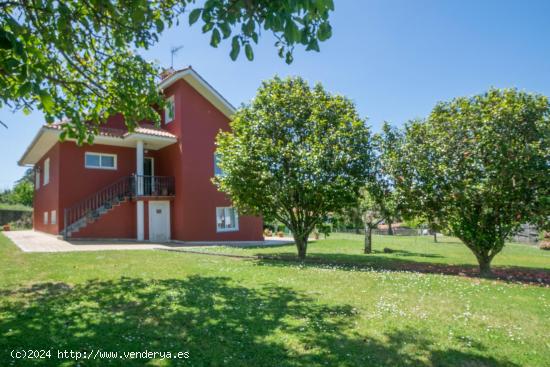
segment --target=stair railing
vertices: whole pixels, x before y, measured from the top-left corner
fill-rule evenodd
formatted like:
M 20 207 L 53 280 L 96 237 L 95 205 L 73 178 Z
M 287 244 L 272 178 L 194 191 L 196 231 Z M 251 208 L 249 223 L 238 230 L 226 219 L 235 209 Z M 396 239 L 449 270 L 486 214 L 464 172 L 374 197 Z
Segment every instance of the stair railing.
M 122 178 L 107 186 L 72 206 L 64 209 L 64 226 L 63 235 L 66 240 L 69 227 L 82 219 L 95 214 L 105 205 L 114 201 L 115 199 L 122 200 L 126 197 L 132 196 L 135 190 L 135 181 L 134 176 L 127 176 Z

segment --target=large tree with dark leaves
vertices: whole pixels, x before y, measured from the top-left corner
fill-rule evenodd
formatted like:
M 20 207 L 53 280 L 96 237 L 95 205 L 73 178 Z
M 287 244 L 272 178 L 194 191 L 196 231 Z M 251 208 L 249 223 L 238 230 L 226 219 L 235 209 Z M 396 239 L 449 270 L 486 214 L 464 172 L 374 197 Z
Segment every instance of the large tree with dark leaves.
M 391 225 L 401 218 L 402 204 L 399 192 L 394 181 L 394 167 L 398 162 L 399 150 L 402 143 L 403 137 L 399 130 L 395 129 L 388 123 L 383 123 L 382 132 L 373 136 L 373 151 L 374 157 L 373 164 L 373 168 L 366 185 L 361 194 L 358 201 L 359 209 L 362 214 L 362 218 L 365 232 L 365 241 L 364 252 L 369 254 L 372 250 L 372 232 L 383 220 L 388 226 L 388 234 L 393 236 L 393 233 Z
M 308 236 L 316 226 L 322 226 L 330 213 L 336 212 L 355 203 L 359 190 L 363 187 L 372 165 L 372 156 L 369 130 L 358 115 L 352 102 L 341 96 L 328 94 L 320 84 L 312 88 L 302 78 L 274 79 L 263 83 L 252 103 L 240 109 L 231 123 L 232 131 L 219 134 L 217 140 L 220 166 L 225 174 L 216 177 L 215 181 L 221 190 L 227 193 L 241 213 L 261 215 L 268 221 L 278 220 L 290 229 L 294 237 L 300 260 L 306 257 Z
M 44 113 L 47 122 L 68 118 L 63 134 L 82 140 L 92 138 L 90 127 L 95 127 L 113 113 L 123 114 L 130 129 L 138 122 L 145 119 L 157 122 L 160 118 L 153 107 L 164 104 L 156 87 L 157 67 L 146 61 L 137 53 L 137 49 L 146 49 L 155 43 L 165 28 L 175 25 L 188 14 L 189 24 L 201 23 L 203 32 L 210 34 L 210 44 L 216 48 L 222 40 L 229 39 L 231 44 L 231 58 L 236 60 L 242 48 L 249 61 L 253 59 L 253 44 L 257 43 L 262 29 L 275 35 L 279 55 L 291 63 L 294 45 L 303 45 L 309 50 L 319 50 L 319 42 L 331 37 L 331 28 L 327 18 L 334 7 L 332 0 L 284 0 L 278 1 L 256 0 L 207 0 L 197 5 L 194 0 L 136 0 L 128 1 L 106 0 L 0 0 L 0 107 L 6 105 L 16 110 L 20 109 L 27 113 L 36 107 Z
M 492 89 L 485 94 L 455 99 L 449 102 L 439 103 L 425 121 L 414 121 L 406 127 L 406 142 L 400 151 L 402 159 L 397 175 L 399 188 L 404 194 L 410 208 L 438 223 L 447 226 L 476 255 L 481 275 L 491 275 L 490 261 L 503 249 L 506 239 L 516 231 L 522 223 L 535 223 L 544 228 L 549 228 L 550 206 L 550 105 L 547 97 L 518 91 L 513 89 L 502 90 Z

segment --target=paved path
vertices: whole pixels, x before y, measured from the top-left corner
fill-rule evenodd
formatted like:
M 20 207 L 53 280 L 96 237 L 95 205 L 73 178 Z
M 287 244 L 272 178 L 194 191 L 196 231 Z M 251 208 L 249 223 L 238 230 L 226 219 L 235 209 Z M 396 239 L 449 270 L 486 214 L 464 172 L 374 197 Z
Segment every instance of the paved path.
M 289 242 L 289 238 L 270 238 L 265 241 L 220 243 L 218 242 L 188 242 L 168 243 L 164 244 L 160 243 L 125 241 L 65 241 L 55 236 L 45 233 L 30 230 L 26 231 L 9 231 L 2 233 L 11 240 L 24 252 L 62 252 L 85 251 L 122 250 L 141 250 L 190 248 L 194 247 L 215 246 L 234 246 L 238 247 L 255 246 L 261 245 L 266 246 L 281 245 Z

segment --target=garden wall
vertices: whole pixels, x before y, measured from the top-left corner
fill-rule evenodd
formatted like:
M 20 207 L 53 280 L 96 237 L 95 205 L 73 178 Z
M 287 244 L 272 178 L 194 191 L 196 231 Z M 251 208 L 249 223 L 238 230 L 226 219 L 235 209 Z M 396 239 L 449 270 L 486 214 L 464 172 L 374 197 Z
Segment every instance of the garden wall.
M 0 209 L 0 226 L 13 222 L 23 219 L 28 219 L 32 218 L 32 211 L 24 210 L 2 209 Z

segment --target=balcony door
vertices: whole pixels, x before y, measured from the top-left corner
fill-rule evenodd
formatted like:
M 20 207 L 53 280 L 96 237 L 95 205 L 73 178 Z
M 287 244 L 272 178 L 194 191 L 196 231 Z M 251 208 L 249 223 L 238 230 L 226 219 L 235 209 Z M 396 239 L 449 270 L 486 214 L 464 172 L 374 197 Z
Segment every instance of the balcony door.
M 155 190 L 153 176 L 154 178 L 154 158 L 150 157 L 144 157 L 143 165 L 144 185 L 144 195 L 146 195 L 150 196 Z

